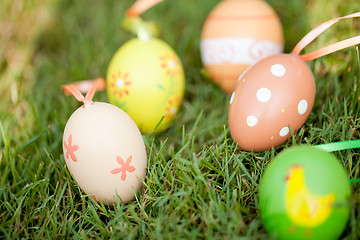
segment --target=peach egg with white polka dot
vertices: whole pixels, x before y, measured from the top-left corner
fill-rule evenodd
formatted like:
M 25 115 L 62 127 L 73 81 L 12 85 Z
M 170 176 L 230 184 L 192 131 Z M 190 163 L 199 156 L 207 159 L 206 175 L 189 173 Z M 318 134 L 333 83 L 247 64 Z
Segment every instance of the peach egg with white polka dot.
M 360 44 L 360 36 L 358 36 L 337 42 L 308 53 L 300 55 L 301 50 L 310 43 L 329 27 L 343 19 L 360 17 L 360 11 L 343 17 L 335 18 L 323 23 L 316 27 L 302 38 L 294 48 L 291 54 L 279 54 L 270 56 L 262 59 L 248 68 L 238 79 L 237 87 L 230 97 L 230 104 L 228 117 L 230 132 L 233 138 L 240 148 L 244 150 L 258 152 L 267 150 L 282 144 L 291 136 L 291 132 L 296 132 L 304 124 L 312 109 L 315 97 L 315 83 L 313 75 L 306 62 L 345 48 Z
M 231 135 L 241 149 L 249 151 L 263 151 L 278 146 L 286 141 L 291 135 L 291 131 L 295 132 L 304 124 L 312 109 L 315 97 L 315 84 L 313 74 L 305 62 L 298 55 L 292 54 L 278 54 L 263 59 L 248 69 L 238 80 L 238 84 L 236 89 L 232 94 L 230 99 L 229 116 L 229 123 Z

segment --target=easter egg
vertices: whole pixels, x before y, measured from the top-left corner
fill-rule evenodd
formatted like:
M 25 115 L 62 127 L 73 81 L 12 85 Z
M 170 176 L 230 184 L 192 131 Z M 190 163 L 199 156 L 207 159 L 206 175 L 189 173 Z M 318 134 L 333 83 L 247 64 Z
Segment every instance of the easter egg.
M 261 179 L 259 194 L 260 213 L 264 224 L 270 236 L 276 239 L 338 239 L 345 227 L 349 216 L 350 206 L 351 188 L 347 174 L 345 170 L 337 158 L 333 155 L 324 151 L 310 146 L 302 147 L 297 146 L 288 149 L 282 152 L 270 162 Z
M 213 9 L 205 21 L 202 29 L 200 46 L 202 62 L 206 70 L 214 82 L 220 86 L 225 92 L 230 93 L 235 89 L 237 83 L 236 80 L 245 69 L 262 58 L 268 56 L 281 53 L 283 50 L 283 35 L 281 23 L 275 11 L 263 0 L 223 0 Z
M 163 41 L 156 38 L 152 38 L 148 40 L 142 40 L 135 38 L 121 46 L 113 57 L 108 67 L 106 80 L 107 86 L 107 92 L 110 102 L 124 110 L 136 123 L 142 133 L 147 133 L 164 129 L 169 125 L 177 112 L 181 104 L 184 92 L 185 82 L 183 67 L 178 57 L 171 47 Z
M 89 105 L 84 105 L 76 110 L 69 119 L 65 127 L 63 138 L 63 151 L 66 164 L 69 171 L 82 190 L 91 196 L 97 201 L 101 201 L 105 204 L 111 204 L 116 202 L 117 194 L 124 203 L 128 202 L 134 198 L 134 193 L 138 191 L 141 187 L 146 174 L 147 159 L 144 142 L 139 130 L 133 120 L 123 111 L 117 107 L 107 103 L 96 102 Z
M 254 152 L 264 151 L 282 144 L 291 136 L 291 131 L 296 132 L 304 123 L 308 117 L 313 107 L 315 96 L 315 84 L 313 74 L 307 65 L 298 55 L 290 54 L 278 54 L 264 58 L 249 68 L 242 74 L 238 80 L 238 84 L 231 96 L 228 117 L 230 132 L 232 137 L 241 149 Z

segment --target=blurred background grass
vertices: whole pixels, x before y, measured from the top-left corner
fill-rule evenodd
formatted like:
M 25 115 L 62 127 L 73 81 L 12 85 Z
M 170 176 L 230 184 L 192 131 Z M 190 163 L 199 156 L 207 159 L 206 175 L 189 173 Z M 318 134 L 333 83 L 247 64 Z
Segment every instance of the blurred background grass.
M 0 178 L 0 238 L 133 238 L 140 237 L 164 239 L 175 238 L 227 238 L 268 239 L 259 216 L 257 194 L 260 177 L 268 162 L 281 150 L 295 144 L 317 144 L 359 138 L 359 65 L 355 48 L 350 48 L 308 63 L 316 79 L 317 93 L 314 108 L 308 120 L 295 136 L 281 147 L 262 153 L 255 154 L 239 150 L 231 139 L 227 122 L 227 104 L 229 97 L 201 75 L 201 63 L 199 49 L 199 39 L 202 25 L 207 15 L 220 0 L 197 0 L 165 1 L 144 14 L 143 19 L 157 21 L 162 31 L 160 37 L 173 47 L 183 62 L 186 74 L 186 89 L 184 102 L 172 126 L 160 134 L 144 136 L 148 154 L 148 172 L 144 190 L 130 204 L 111 207 L 101 206 L 82 193 L 67 171 L 62 154 L 62 135 L 66 121 L 80 104 L 71 97 L 65 97 L 60 90 L 60 85 L 78 80 L 105 76 L 107 65 L 117 48 L 134 36 L 119 27 L 125 11 L 133 1 L 81 1 L 59 0 L 3 0 L 0 10 Z M 285 36 L 285 52 L 290 52 L 297 42 L 314 27 L 327 20 L 360 10 L 360 1 L 327 0 L 268 0 L 282 20 Z M 308 52 L 337 41 L 357 35 L 359 31 L 359 19 L 342 21 L 331 28 L 304 50 Z M 359 184 L 355 183 L 351 216 L 342 238 L 347 239 L 360 239 L 359 194 Z M 359 153 L 356 149 L 334 153 L 344 164 L 350 178 L 359 178 Z M 95 101 L 108 101 L 104 91 L 95 95 Z

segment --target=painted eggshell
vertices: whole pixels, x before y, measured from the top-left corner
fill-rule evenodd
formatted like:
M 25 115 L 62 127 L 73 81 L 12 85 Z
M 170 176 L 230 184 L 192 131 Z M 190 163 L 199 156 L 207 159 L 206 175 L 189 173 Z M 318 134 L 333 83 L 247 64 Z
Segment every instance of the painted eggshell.
M 312 72 L 303 60 L 296 55 L 288 54 L 278 54 L 263 59 L 252 66 L 238 79 L 238 86 L 231 96 L 230 101 L 229 113 L 228 117 L 230 130 L 232 137 L 241 149 L 249 151 L 264 151 L 280 145 L 286 141 L 291 135 L 290 129 L 295 132 L 304 124 L 312 109 L 315 97 L 315 84 Z
M 302 147 L 297 146 L 288 149 L 282 152 L 270 162 L 261 179 L 259 194 L 260 211 L 261 217 L 269 234 L 277 239 L 338 239 L 346 225 L 349 215 L 350 206 L 351 188 L 347 173 L 336 157 L 331 154 L 310 146 Z
M 207 18 L 203 26 L 201 37 L 201 57 L 204 66 L 214 82 L 219 85 L 225 92 L 230 93 L 235 89 L 237 79 L 245 69 L 262 58 L 268 56 L 281 53 L 283 50 L 283 35 L 281 23 L 274 10 L 263 0 L 223 0 L 212 11 Z
M 143 133 L 148 133 L 153 131 L 157 127 L 156 131 L 160 131 L 168 126 L 178 110 L 183 98 L 185 83 L 183 67 L 176 53 L 164 41 L 154 38 L 146 41 L 135 38 L 127 42 L 120 48 L 112 58 L 107 71 L 107 92 L 110 102 L 124 110 L 132 118 Z
M 116 202 L 116 195 L 117 193 L 124 203 L 128 202 L 134 198 L 134 192 L 138 191 L 142 185 L 142 181 L 145 177 L 146 173 L 147 159 L 144 142 L 139 130 L 133 120 L 123 111 L 115 106 L 107 103 L 96 102 L 92 105 L 78 108 L 71 116 L 68 121 L 65 128 L 63 138 L 63 144 L 64 158 L 67 166 L 70 172 L 82 190 L 88 194 L 93 196 L 94 200 L 100 200 L 105 204 L 110 204 Z

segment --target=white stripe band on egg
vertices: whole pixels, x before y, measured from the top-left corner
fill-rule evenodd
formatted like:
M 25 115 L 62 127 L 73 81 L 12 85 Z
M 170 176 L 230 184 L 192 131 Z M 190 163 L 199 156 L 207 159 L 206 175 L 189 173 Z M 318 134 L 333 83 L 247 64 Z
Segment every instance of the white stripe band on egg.
M 201 40 L 200 46 L 201 54 L 202 61 L 204 65 L 210 65 L 233 64 L 252 64 L 256 62 L 260 59 L 271 55 L 281 53 L 283 50 L 283 46 L 279 44 L 272 41 L 264 40 L 258 40 L 251 38 L 214 38 L 212 39 L 205 39 Z

